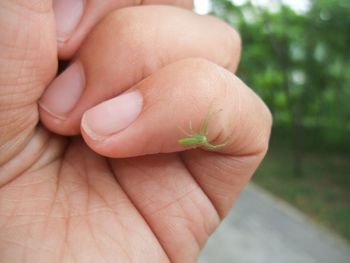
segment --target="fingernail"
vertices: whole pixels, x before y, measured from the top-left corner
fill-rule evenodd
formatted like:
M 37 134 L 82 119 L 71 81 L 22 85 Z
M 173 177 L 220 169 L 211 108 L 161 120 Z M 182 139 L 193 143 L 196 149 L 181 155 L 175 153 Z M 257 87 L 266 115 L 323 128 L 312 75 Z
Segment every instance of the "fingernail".
M 84 115 L 82 121 L 82 127 L 87 134 L 94 140 L 101 140 L 126 128 L 130 125 L 136 120 L 140 113 L 142 109 L 143 99 L 141 93 L 138 91 L 132 91 L 121 95 L 109 100 L 102 103 L 87 111 Z
M 80 98 L 84 88 L 85 83 L 84 78 L 84 73 L 81 65 L 79 62 L 75 62 L 71 65 L 52 82 L 46 90 L 41 98 L 39 103 L 42 109 L 43 109 L 55 117 L 61 119 L 65 119 L 65 115 L 71 111 L 74 107 Z
M 59 42 L 63 42 L 67 40 L 71 35 L 78 24 L 83 14 L 84 4 L 84 0 L 53 0 L 53 8 L 55 15 L 56 27 L 57 35 L 57 39 Z

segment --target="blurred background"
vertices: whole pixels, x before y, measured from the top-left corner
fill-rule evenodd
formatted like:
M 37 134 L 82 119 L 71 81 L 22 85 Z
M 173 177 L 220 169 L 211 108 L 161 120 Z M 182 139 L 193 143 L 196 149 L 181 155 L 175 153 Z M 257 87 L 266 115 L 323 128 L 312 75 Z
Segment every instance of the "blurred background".
M 237 75 L 259 94 L 268 105 L 274 115 L 274 123 L 269 153 L 252 180 L 258 185 L 291 204 L 316 221 L 335 232 L 345 240 L 350 241 L 350 50 L 350 0 L 197 0 L 196 11 L 201 14 L 209 13 L 225 20 L 240 32 L 243 43 L 242 60 Z

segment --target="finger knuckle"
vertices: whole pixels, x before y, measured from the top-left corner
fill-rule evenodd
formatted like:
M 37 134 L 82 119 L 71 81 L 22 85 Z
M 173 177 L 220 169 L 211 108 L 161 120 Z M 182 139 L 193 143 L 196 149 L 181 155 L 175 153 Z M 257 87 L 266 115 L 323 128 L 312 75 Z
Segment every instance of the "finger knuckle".
M 238 64 L 240 56 L 242 43 L 241 37 L 238 31 L 228 24 L 221 20 L 215 17 L 210 17 L 210 19 L 216 20 L 212 22 L 214 22 L 220 24 L 221 32 L 220 36 L 221 42 L 220 41 L 221 46 L 220 50 L 225 57 L 224 67 L 231 71 L 236 71 Z
M 214 63 L 202 58 L 191 58 L 186 60 L 188 65 L 186 65 L 187 69 L 183 71 L 190 72 L 192 81 L 194 85 L 193 86 L 196 90 L 210 98 L 216 97 L 224 92 L 228 86 L 229 83 L 228 78 L 228 74 L 232 75 L 223 68 Z
M 240 34 L 236 30 L 231 27 L 229 27 L 228 34 L 227 33 L 228 41 L 228 48 L 231 52 L 231 59 L 228 62 L 227 68 L 231 71 L 236 71 L 236 70 L 238 66 L 239 59 L 233 59 L 232 57 L 240 57 L 242 45 L 242 42 Z

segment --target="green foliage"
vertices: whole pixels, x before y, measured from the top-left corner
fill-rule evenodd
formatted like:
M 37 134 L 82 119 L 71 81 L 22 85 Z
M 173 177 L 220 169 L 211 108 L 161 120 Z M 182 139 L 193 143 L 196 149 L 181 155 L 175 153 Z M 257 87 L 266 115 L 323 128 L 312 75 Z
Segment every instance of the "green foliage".
M 224 19 L 240 32 L 244 46 L 240 68 L 237 74 L 260 95 L 269 106 L 274 116 L 271 148 L 255 177 L 256 182 L 293 204 L 316 219 L 337 231 L 349 240 L 350 200 L 350 157 L 346 155 L 350 153 L 350 51 L 350 0 L 312 0 L 310 9 L 305 13 L 301 14 L 282 4 L 279 9 L 272 12 L 267 9 L 255 6 L 249 1 L 240 6 L 236 6 L 229 0 L 213 0 L 213 14 Z
M 291 158 L 293 154 L 287 142 L 276 136 L 273 136 L 269 154 L 259 168 L 253 179 L 255 182 L 292 204 L 302 211 L 311 216 L 316 220 L 337 232 L 345 238 L 350 241 L 350 228 L 349 224 L 350 220 L 350 195 L 349 191 L 350 183 L 350 177 L 346 175 L 350 169 L 350 158 L 342 156 L 338 154 L 314 153 L 309 153 L 305 154 L 304 170 L 306 175 L 301 178 L 295 177 L 292 172 L 292 167 Z
M 313 0 L 310 10 L 304 14 L 297 13 L 290 7 L 280 4 L 279 10 L 273 12 L 265 8 L 255 6 L 249 1 L 240 6 L 235 6 L 231 0 L 212 0 L 212 13 L 226 20 L 240 32 L 244 46 L 240 68 L 237 74 L 260 95 L 269 106 L 274 116 L 274 126 L 279 127 L 289 127 L 292 132 L 291 137 L 300 154 L 309 139 L 306 135 L 308 130 L 318 130 L 318 143 L 314 144 L 315 150 L 324 149 L 340 149 L 350 153 L 350 143 L 348 138 L 350 133 L 350 54 L 348 50 L 350 45 L 350 2 L 346 0 Z M 344 141 L 349 143 L 345 148 Z

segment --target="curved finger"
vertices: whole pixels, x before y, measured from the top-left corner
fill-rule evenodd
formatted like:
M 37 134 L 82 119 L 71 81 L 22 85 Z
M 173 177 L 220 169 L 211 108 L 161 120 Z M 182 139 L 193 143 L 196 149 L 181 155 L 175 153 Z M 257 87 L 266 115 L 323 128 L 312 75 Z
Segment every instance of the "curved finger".
M 236 156 L 253 155 L 266 152 L 271 124 L 271 116 L 266 106 L 255 93 L 248 88 L 233 74 L 214 64 L 202 59 L 186 59 L 170 65 L 158 71 L 127 92 L 104 102 L 87 111 L 82 120 L 82 133 L 86 141 L 95 152 L 111 157 L 128 157 L 159 153 L 175 152 L 197 147 Z M 228 141 L 223 147 L 216 149 L 208 149 L 205 144 L 195 143 L 183 145 L 178 141 L 185 136 L 178 127 L 186 129 L 191 121 L 193 130 L 190 134 L 202 134 L 211 145 L 215 145 Z M 208 129 L 203 132 L 203 124 L 211 111 L 216 112 L 208 124 Z
M 89 37 L 77 56 L 76 61 L 52 83 L 41 99 L 41 120 L 50 130 L 60 134 L 79 134 L 81 117 L 87 109 L 128 89 L 143 79 L 166 65 L 181 59 L 191 57 L 203 57 L 230 70 L 234 71 L 238 64 L 240 53 L 240 41 L 239 36 L 232 28 L 216 18 L 196 15 L 191 12 L 179 8 L 160 6 L 141 7 L 127 8 L 115 11 L 101 23 Z
M 55 13 L 57 37 L 58 49 L 59 57 L 62 59 L 67 59 L 71 58 L 88 34 L 97 23 L 110 12 L 114 10 L 130 6 L 162 4 L 163 5 L 172 5 L 190 9 L 194 6 L 191 0 L 126 0 L 122 1 L 118 0 L 107 1 L 93 0 L 53 0 L 53 6 Z

